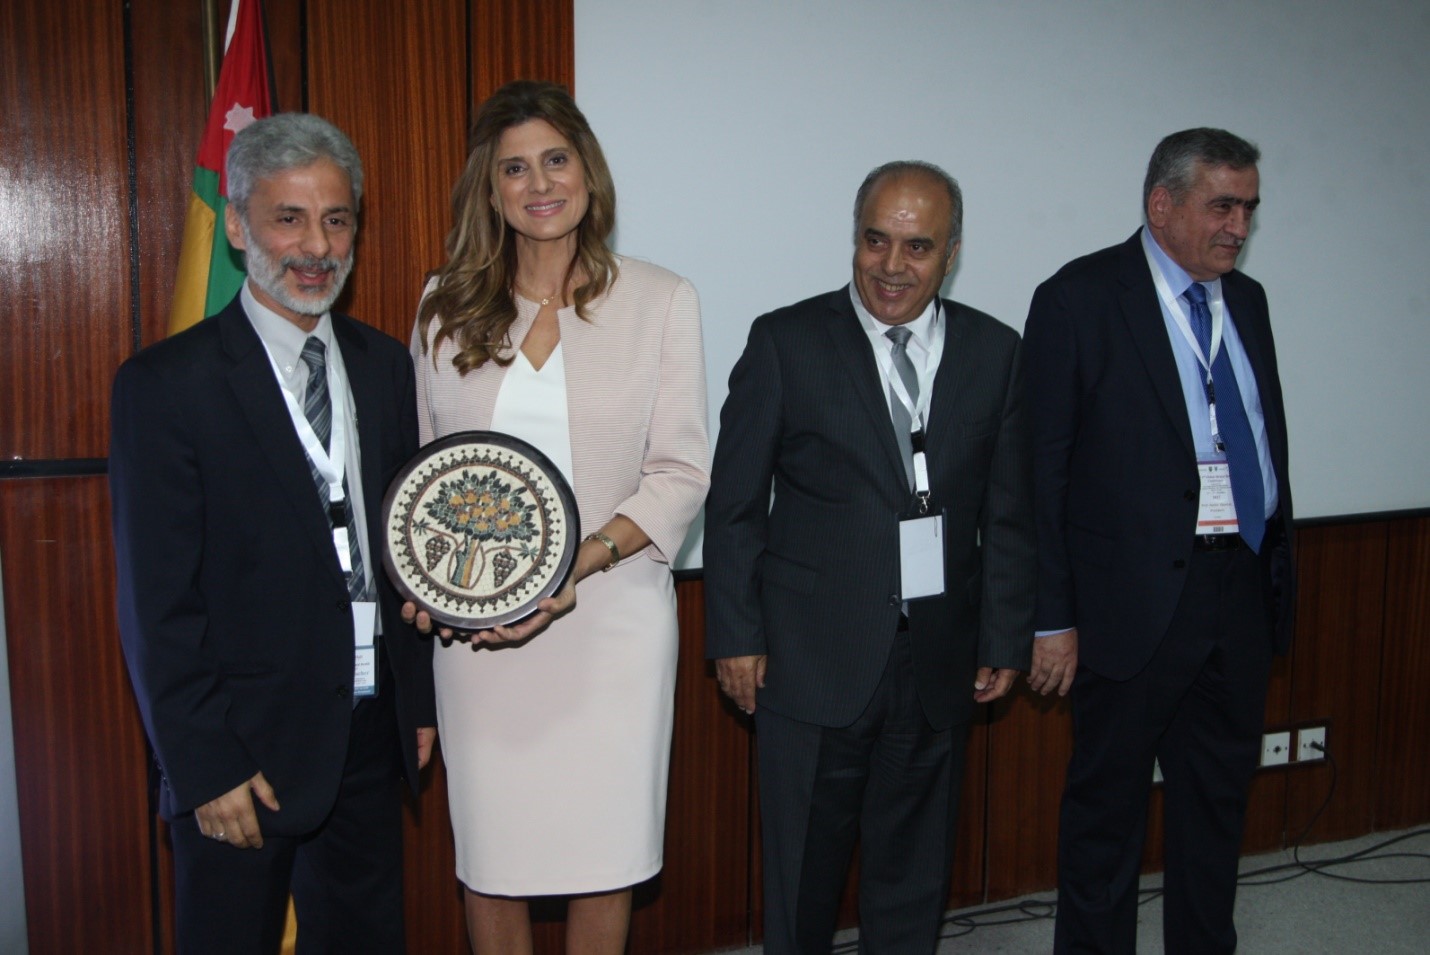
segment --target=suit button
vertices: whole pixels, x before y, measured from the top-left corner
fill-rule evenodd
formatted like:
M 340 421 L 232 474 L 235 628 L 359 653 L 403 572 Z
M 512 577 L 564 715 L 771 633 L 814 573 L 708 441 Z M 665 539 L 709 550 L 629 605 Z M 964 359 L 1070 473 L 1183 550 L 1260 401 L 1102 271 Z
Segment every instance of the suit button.
M 900 606 L 902 602 L 898 594 L 892 594 L 888 596 L 888 604 L 891 606 Z
M 350 689 L 344 685 L 342 686 L 338 686 L 335 690 L 336 695 L 341 699 L 346 699 L 349 695 Z
M 1191 502 L 1196 501 L 1198 496 L 1197 491 L 1190 489 L 1184 491 L 1184 500 Z
M 350 609 L 350 601 L 345 599 L 336 602 L 336 609 L 340 612 L 348 612 Z
M 1186 561 L 1182 559 L 1178 559 L 1173 562 L 1173 569 L 1184 569 L 1186 565 Z

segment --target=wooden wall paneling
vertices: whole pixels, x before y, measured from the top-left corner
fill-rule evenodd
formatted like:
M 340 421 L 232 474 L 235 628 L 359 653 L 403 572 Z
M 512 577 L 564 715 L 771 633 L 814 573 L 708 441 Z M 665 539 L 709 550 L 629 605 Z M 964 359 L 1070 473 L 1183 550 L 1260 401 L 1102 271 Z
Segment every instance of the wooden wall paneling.
M 150 809 L 146 794 L 147 762 L 142 730 L 129 686 L 116 627 L 107 488 L 103 477 L 0 480 L 0 548 L 4 554 L 4 584 L 22 848 L 30 951 L 36 955 L 82 952 L 145 953 L 152 951 L 149 850 Z
M 471 0 L 471 100 L 474 109 L 502 84 L 515 79 L 545 80 L 560 83 L 574 93 L 574 23 L 573 0 Z
M 1330 721 L 1327 745 L 1338 772 L 1333 774 L 1328 763 L 1293 768 L 1288 775 L 1287 839 L 1295 841 L 1330 794 L 1330 802 L 1303 840 L 1308 843 L 1347 838 L 1373 829 L 1376 782 L 1377 695 L 1382 669 L 1383 606 L 1386 595 L 1386 549 L 1388 526 L 1384 522 L 1306 527 L 1298 536 L 1298 617 L 1292 656 L 1292 722 Z
M 404 885 L 407 950 L 413 953 L 447 953 L 465 955 L 468 951 L 462 900 L 462 888 L 455 875 L 455 854 L 450 822 L 445 771 L 441 756 L 441 737 L 431 762 L 424 772 L 420 795 L 416 799 L 405 793 L 404 846 Z M 470 652 L 460 644 L 445 652 Z
M 1038 696 L 1027 688 L 1026 681 L 1020 679 L 1007 699 L 994 705 L 996 716 L 991 725 L 987 774 L 987 901 L 992 902 L 1053 888 L 1056 883 L 1056 847 L 1059 803 L 1073 742 L 1069 705 L 1064 698 Z
M 128 350 L 130 280 L 123 6 L 102 0 L 51 3 L 46 0 L 13 0 L 0 6 L 0 303 L 0 334 L 7 346 L 0 350 L 0 460 L 102 457 L 105 453 L 110 373 Z
M 309 110 L 324 116 L 346 131 L 363 157 L 365 180 L 357 264 L 342 302 L 354 315 L 405 342 L 409 340 L 425 274 L 443 261 L 443 242 L 450 225 L 449 195 L 464 158 L 466 123 L 465 0 L 435 0 L 419 4 L 394 4 L 384 0 L 307 0 Z
M 1395 521 L 1389 528 L 1380 701 L 1376 719 L 1379 728 L 1373 782 L 1374 830 L 1396 829 L 1430 823 L 1430 761 L 1426 757 L 1426 740 L 1430 738 L 1430 635 L 1430 517 Z M 1339 753 L 1340 747 L 1334 736 L 1330 741 L 1333 752 Z
M 141 342 L 146 345 L 165 337 L 188 199 L 191 192 L 198 145 L 207 121 L 210 99 L 204 78 L 200 3 L 175 4 L 169 0 L 131 0 L 136 177 L 136 206 L 138 213 Z M 302 0 L 263 0 L 269 55 L 279 109 L 290 111 L 302 110 Z M 218 0 L 219 31 L 226 27 L 229 3 Z
M 1255 776 L 1250 789 L 1241 852 L 1245 854 L 1274 851 L 1284 847 L 1287 827 L 1287 795 L 1293 771 L 1288 769 L 1260 770 Z M 1292 718 L 1294 656 L 1274 657 L 1269 684 L 1265 720 L 1265 726 L 1285 726 Z
M 278 110 L 284 112 L 309 111 L 305 95 L 306 52 L 304 44 L 305 21 L 310 0 L 262 0 L 269 59 L 273 82 L 272 90 Z M 218 0 L 220 8 L 220 30 L 227 23 L 228 3 L 223 0 Z
M 636 891 L 629 955 L 661 955 L 699 952 L 744 945 L 747 939 L 751 835 L 751 740 L 746 720 L 724 702 L 703 653 L 704 615 L 703 581 L 691 580 L 677 583 L 680 654 L 675 692 L 675 718 L 662 875 Z
M 204 82 L 200 4 L 176 5 L 165 0 L 131 0 L 130 24 L 132 49 L 137 226 L 139 255 L 139 320 L 143 345 L 165 336 L 198 145 L 207 117 L 209 98 Z M 117 336 L 119 345 L 130 344 L 130 336 Z

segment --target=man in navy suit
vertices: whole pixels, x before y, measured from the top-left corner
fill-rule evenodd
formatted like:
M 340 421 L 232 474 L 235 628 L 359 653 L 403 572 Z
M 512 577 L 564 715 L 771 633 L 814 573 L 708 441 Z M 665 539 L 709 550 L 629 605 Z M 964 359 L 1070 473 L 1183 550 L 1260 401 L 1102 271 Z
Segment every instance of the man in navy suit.
M 962 196 L 953 178 L 929 163 L 895 162 L 871 171 L 856 195 L 852 284 L 759 317 L 729 381 L 706 510 L 705 563 L 708 656 L 715 658 L 721 687 L 757 724 L 763 835 L 765 950 L 772 955 L 828 953 L 853 847 L 860 842 L 860 950 L 869 954 L 933 952 L 948 893 L 967 732 L 976 705 L 1002 696 L 1029 661 L 1034 574 L 1031 480 L 1017 333 L 983 312 L 937 296 L 961 246 Z
M 121 367 L 114 384 L 110 467 L 121 635 L 140 711 L 161 770 L 161 808 L 174 844 L 179 948 L 186 953 L 274 953 L 280 943 L 289 891 L 296 903 L 301 951 L 390 953 L 403 951 L 400 776 L 414 784 L 436 738 L 430 645 L 399 619 L 399 601 L 381 572 L 379 507 L 388 481 L 417 448 L 414 377 L 405 346 L 353 319 L 330 312 L 351 268 L 362 182 L 362 165 L 348 137 L 319 117 L 288 113 L 255 122 L 235 136 L 226 163 L 230 198 L 224 226 L 232 246 L 246 251 L 248 280 L 225 311 L 134 356 Z
M 1165 780 L 1165 942 L 1168 953 L 1229 953 L 1237 947 L 1232 912 L 1248 788 L 1258 763 L 1271 656 L 1289 646 L 1294 597 L 1285 415 L 1265 292 L 1235 267 L 1260 199 L 1257 148 L 1226 131 L 1201 128 L 1173 134 L 1157 145 L 1144 183 L 1145 228 L 1122 244 L 1073 261 L 1037 289 L 1024 331 L 1032 425 L 1040 569 L 1031 685 L 1041 692 L 1071 693 L 1075 740 L 1061 806 L 1056 952 L 1123 953 L 1135 949 L 1138 875 L 1155 759 Z

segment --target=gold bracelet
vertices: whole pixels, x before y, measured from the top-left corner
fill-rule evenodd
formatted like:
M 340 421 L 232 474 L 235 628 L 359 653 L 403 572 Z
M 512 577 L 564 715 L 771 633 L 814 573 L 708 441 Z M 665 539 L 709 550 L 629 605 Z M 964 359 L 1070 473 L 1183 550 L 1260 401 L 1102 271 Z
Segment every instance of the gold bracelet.
M 610 550 L 611 560 L 601 568 L 602 572 L 608 571 L 620 561 L 621 557 L 618 546 L 609 536 L 602 532 L 597 531 L 585 536 L 584 541 L 597 541 Z

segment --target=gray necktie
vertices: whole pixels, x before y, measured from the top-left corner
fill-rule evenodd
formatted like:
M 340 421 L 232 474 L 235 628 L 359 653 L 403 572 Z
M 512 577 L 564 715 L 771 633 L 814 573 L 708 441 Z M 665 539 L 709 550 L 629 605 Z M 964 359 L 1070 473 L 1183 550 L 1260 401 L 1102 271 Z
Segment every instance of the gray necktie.
M 919 386 L 917 373 L 907 352 L 907 344 L 912 332 L 904 326 L 895 326 L 884 333 L 892 343 L 892 363 L 904 385 L 911 402 L 917 407 L 919 392 Z M 891 385 L 889 389 L 891 413 L 910 488 L 914 487 L 913 455 L 910 434 L 913 422 L 909 412 Z
M 300 357 L 310 370 L 303 403 L 304 413 L 324 449 L 329 450 L 331 434 L 331 403 L 326 374 L 325 345 L 320 339 L 311 336 L 306 339 Z M 365 571 L 348 488 L 348 482 L 344 476 L 344 504 L 352 570 L 348 578 L 348 587 L 351 598 L 356 601 L 365 599 L 366 593 Z M 321 500 L 324 504 L 330 527 L 333 525 L 328 484 L 313 461 L 309 459 L 310 470 Z

